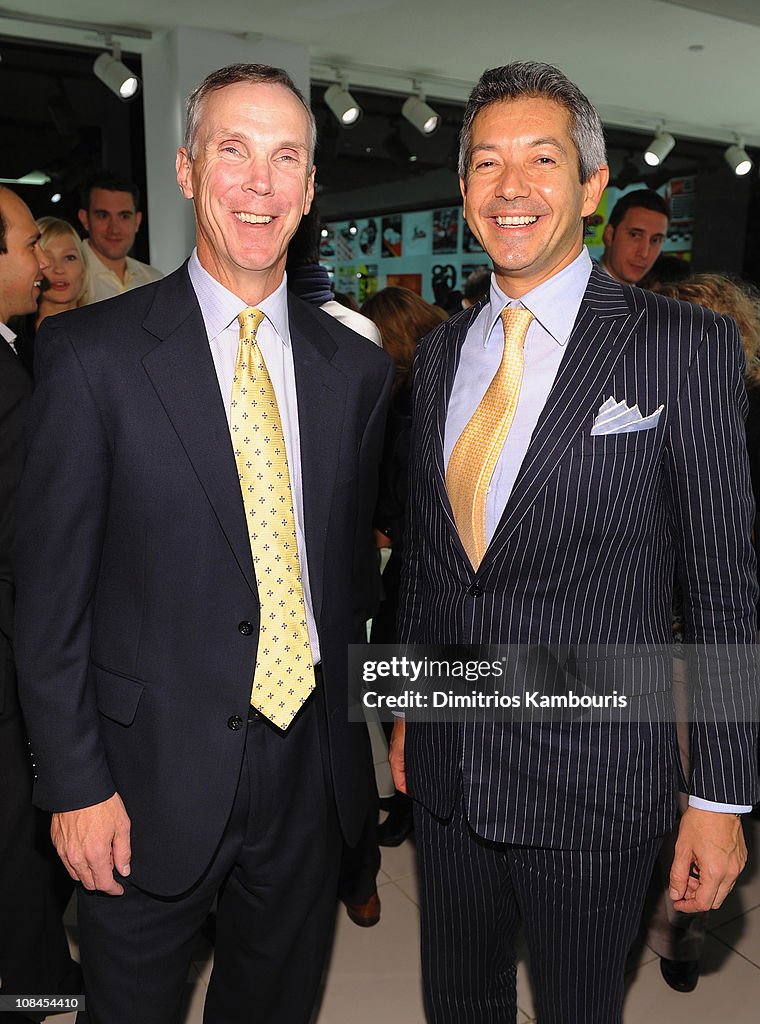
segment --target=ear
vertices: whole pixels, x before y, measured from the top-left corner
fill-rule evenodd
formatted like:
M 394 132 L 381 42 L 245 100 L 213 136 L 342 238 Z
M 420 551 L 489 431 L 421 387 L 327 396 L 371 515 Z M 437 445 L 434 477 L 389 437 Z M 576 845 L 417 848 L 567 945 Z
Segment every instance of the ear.
M 306 193 L 302 215 L 305 215 L 309 213 L 314 197 L 315 191 L 315 179 L 316 167 L 312 165 L 307 181 Z
M 139 229 L 142 221 L 142 211 L 136 211 L 135 218 L 135 222 L 136 226 L 135 229 L 136 233 Z
M 614 235 L 614 229 L 612 225 L 608 223 L 605 227 L 603 233 L 603 243 L 605 248 L 609 248 L 612 242 Z
M 596 210 L 609 180 L 609 169 L 607 165 L 601 165 L 590 177 L 587 182 L 583 185 L 584 193 L 584 201 L 582 212 L 583 217 L 591 216 Z
M 178 151 L 176 161 L 176 171 L 177 181 L 181 192 L 186 199 L 193 199 L 193 194 L 191 176 L 192 161 L 186 147 L 181 147 Z
M 78 209 L 78 218 L 85 231 L 89 234 L 89 221 L 88 212 L 84 209 Z
M 459 179 L 459 186 L 463 201 L 463 217 L 466 221 L 466 206 L 467 190 L 466 183 L 465 179 L 460 176 Z

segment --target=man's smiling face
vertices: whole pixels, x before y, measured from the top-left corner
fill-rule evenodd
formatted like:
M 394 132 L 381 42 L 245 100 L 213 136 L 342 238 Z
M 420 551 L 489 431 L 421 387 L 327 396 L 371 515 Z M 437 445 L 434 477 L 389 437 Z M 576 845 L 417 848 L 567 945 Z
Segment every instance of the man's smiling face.
M 314 192 L 314 173 L 310 151 L 310 125 L 306 108 L 292 92 L 280 84 L 242 82 L 210 92 L 202 102 L 193 155 L 183 147 L 177 155 L 177 177 L 183 194 L 194 201 L 198 235 L 197 245 L 200 264 L 232 292 L 253 305 L 276 289 L 283 277 L 289 243 L 304 213 L 309 211 Z
M 537 96 L 493 102 L 478 113 L 473 123 L 466 179 L 460 179 L 467 223 L 493 261 L 497 280 L 507 295 L 517 298 L 566 267 L 581 251 L 583 239 L 583 218 L 595 211 L 608 178 L 606 165 L 597 170 L 585 184 L 580 182 L 578 154 L 570 134 L 568 112 L 554 101 Z

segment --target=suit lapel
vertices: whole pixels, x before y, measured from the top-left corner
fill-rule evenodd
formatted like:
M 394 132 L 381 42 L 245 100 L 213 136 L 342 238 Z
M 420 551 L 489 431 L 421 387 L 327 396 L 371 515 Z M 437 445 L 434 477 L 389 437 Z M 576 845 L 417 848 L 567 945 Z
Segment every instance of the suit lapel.
M 322 600 L 325 565 L 325 547 L 328 523 L 338 465 L 347 394 L 347 378 L 330 362 L 338 348 L 321 317 L 309 305 L 289 294 L 289 321 L 294 362 L 299 423 L 302 489 L 309 580 L 314 612 L 318 622 Z
M 435 391 L 440 397 L 437 403 L 435 413 L 434 443 L 435 479 L 439 500 L 447 518 L 455 541 L 462 555 L 469 564 L 454 521 L 445 481 L 446 469 L 444 461 L 444 445 L 447 413 L 450 398 L 460 358 L 462 346 L 468 330 L 485 304 L 485 300 L 482 300 L 447 325 L 452 332 L 446 340 L 440 359 L 439 374 L 441 380 L 434 385 Z
M 249 540 L 226 414 L 200 308 L 185 266 L 161 282 L 143 327 L 162 342 L 143 357 L 143 365 L 174 428 L 223 530 L 241 570 L 254 593 L 256 588 Z
M 644 310 L 633 311 L 622 286 L 594 267 L 558 373 L 538 422 L 500 522 L 478 570 L 486 569 L 501 553 L 509 537 L 527 513 L 563 457 L 585 426 L 589 426 L 599 406 L 604 384 L 631 338 Z

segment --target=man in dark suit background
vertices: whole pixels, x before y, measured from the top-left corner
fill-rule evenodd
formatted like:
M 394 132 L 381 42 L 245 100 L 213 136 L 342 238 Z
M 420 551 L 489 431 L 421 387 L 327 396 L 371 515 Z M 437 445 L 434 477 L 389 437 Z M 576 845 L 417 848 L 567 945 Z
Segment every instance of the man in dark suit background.
M 177 158 L 178 187 L 195 206 L 198 245 L 187 264 L 161 282 L 52 320 L 40 335 L 38 386 L 32 408 L 28 466 L 20 498 L 18 636 L 21 690 L 37 764 L 36 801 L 53 812 L 53 839 L 72 876 L 80 881 L 79 916 L 89 1022 L 176 1022 L 194 937 L 218 893 L 216 956 L 203 1019 L 210 1023 L 307 1021 L 313 1009 L 335 908 L 341 834 L 353 843 L 364 819 L 369 765 L 365 731 L 348 723 L 346 645 L 360 636 L 365 619 L 371 517 L 391 370 L 387 356 L 327 315 L 286 294 L 284 272 L 288 243 L 313 197 L 315 124 L 305 101 L 284 71 L 260 65 L 234 65 L 211 74 L 189 99 L 186 138 Z
M 15 526 L 16 497 L 24 460 L 23 427 L 32 390 L 32 382 L 15 349 L 13 332 L 6 326 L 10 318 L 34 312 L 46 259 L 38 244 L 39 230 L 26 204 L 13 191 L 0 186 L 0 780 L 0 960 L 0 990 L 3 994 L 74 993 L 79 990 L 78 968 L 70 958 L 61 916 L 70 887 L 50 845 L 46 817 L 32 805 L 32 766 L 17 692 L 13 627 L 15 592 L 12 549 Z
M 703 675 L 695 699 L 689 808 L 683 816 L 671 876 L 671 899 L 685 912 L 720 905 L 745 863 L 746 849 L 738 816 L 755 800 L 754 560 L 750 543 L 752 509 L 742 423 L 746 407 L 736 326 L 731 320 L 615 282 L 593 265 L 583 245 L 583 219 L 594 212 L 608 180 L 602 124 L 587 98 L 554 67 L 517 63 L 485 72 L 466 106 L 460 149 L 460 178 L 466 221 L 494 263 L 490 297 L 433 331 L 417 349 L 407 557 L 400 620 L 401 641 L 418 644 L 559 646 L 573 653 L 581 680 L 608 671 L 629 685 L 630 719 L 587 715 L 567 721 L 396 722 L 390 750 L 396 785 L 415 797 L 422 904 L 423 974 L 430 1021 L 475 1024 L 515 1019 L 515 938 L 520 919 L 526 932 L 538 1015 L 543 1024 L 613 1024 L 621 1019 L 624 965 L 661 837 L 672 823 L 677 742 L 667 708 L 672 586 L 676 561 L 685 586 L 690 641 L 736 652 L 739 673 Z M 638 659 L 615 661 L 623 645 L 640 645 Z M 602 645 L 611 660 L 594 663 L 589 646 Z M 710 723 L 707 706 L 727 721 Z

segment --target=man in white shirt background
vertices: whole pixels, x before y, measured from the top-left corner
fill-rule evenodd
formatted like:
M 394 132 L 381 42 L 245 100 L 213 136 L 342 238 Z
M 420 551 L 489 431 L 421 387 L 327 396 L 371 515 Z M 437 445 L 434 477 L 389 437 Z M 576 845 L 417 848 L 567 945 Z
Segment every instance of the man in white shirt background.
M 106 171 L 90 180 L 82 195 L 82 205 L 78 212 L 79 219 L 88 236 L 85 242 L 85 251 L 91 277 L 93 301 L 99 301 L 160 279 L 163 275 L 155 268 L 129 256 L 142 220 L 139 189 L 134 183 Z

